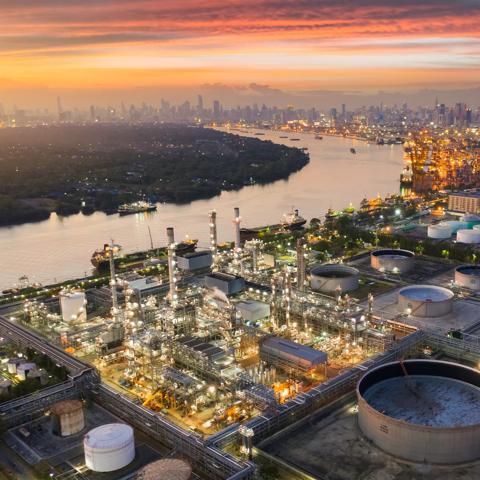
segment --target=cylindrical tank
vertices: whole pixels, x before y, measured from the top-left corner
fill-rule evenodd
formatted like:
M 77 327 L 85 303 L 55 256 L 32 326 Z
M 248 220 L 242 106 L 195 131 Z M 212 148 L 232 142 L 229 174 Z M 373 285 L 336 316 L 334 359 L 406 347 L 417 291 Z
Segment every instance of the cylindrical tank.
M 7 363 L 7 367 L 8 373 L 12 374 L 16 374 L 18 366 L 24 363 L 25 363 L 25 359 L 19 357 L 16 357 L 9 359 Z
M 471 228 L 476 225 L 480 225 L 480 216 L 475 214 L 469 213 L 465 213 L 460 219 L 461 221 L 466 223 L 467 224 L 467 228 Z
M 318 292 L 333 293 L 340 287 L 343 292 L 349 292 L 358 288 L 359 278 L 359 271 L 355 268 L 346 265 L 338 264 L 329 264 L 325 265 L 318 265 L 313 267 L 310 272 L 311 277 L 310 279 L 311 289 Z
M 74 321 L 86 321 L 87 317 L 86 310 L 86 296 L 84 292 L 80 291 L 62 291 L 59 296 L 60 300 L 60 304 L 63 321 L 67 323 Z
M 476 229 L 462 229 L 457 231 L 457 242 L 469 244 L 476 244 L 480 243 L 480 230 Z
M 0 394 L 3 394 L 8 393 L 11 387 L 12 383 L 10 380 L 2 377 L 1 379 L 0 377 Z
M 147 465 L 137 473 L 136 480 L 189 480 L 192 474 L 192 470 L 189 464 L 182 460 L 170 458 L 155 461 Z
M 464 288 L 468 288 L 474 290 L 480 290 L 480 265 L 463 265 L 455 268 L 455 283 L 459 286 Z
M 398 293 L 398 307 L 400 312 L 419 317 L 440 317 L 446 315 L 452 311 L 453 305 L 454 295 L 452 291 L 443 287 L 428 285 L 414 285 L 402 288 Z
M 449 221 L 441 222 L 441 225 L 446 225 L 450 226 L 452 233 L 453 234 L 457 233 L 458 230 L 467 228 L 468 224 L 465 222 L 454 220 L 447 220 Z
M 83 406 L 82 402 L 79 400 L 63 400 L 65 401 L 60 401 L 50 406 L 49 409 L 51 417 L 52 432 L 57 435 L 64 437 L 75 434 L 84 429 L 85 425 Z
M 438 464 L 453 464 L 473 461 L 480 459 L 480 374 L 477 370 L 450 362 L 429 360 L 407 360 L 401 363 L 395 362 L 382 365 L 367 372 L 357 384 L 358 414 L 358 424 L 363 434 L 383 451 L 400 458 L 415 462 Z
M 85 463 L 87 467 L 93 471 L 100 472 L 111 472 L 122 468 L 132 462 L 135 456 L 134 433 L 132 427 L 125 424 L 115 423 L 111 423 L 95 428 L 86 434 L 84 440 Z
M 401 274 L 409 272 L 414 266 L 414 253 L 410 251 L 401 249 L 381 249 L 371 252 L 371 266 L 377 270 L 384 272 L 399 273 Z
M 17 366 L 16 373 L 18 377 L 22 380 L 26 380 L 27 376 L 28 376 L 29 372 L 35 371 L 37 368 L 36 364 L 32 362 L 23 362 Z
M 446 224 L 432 224 L 434 225 L 429 225 L 427 229 L 427 235 L 429 238 L 438 239 L 446 239 L 450 238 L 452 234 L 452 230 L 450 226 Z

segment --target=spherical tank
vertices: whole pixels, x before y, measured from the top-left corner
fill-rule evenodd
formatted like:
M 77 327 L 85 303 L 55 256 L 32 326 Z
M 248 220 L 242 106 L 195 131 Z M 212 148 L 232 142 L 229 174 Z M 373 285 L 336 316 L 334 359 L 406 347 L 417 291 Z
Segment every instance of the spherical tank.
M 468 288 L 474 290 L 480 290 L 480 266 L 476 265 L 463 265 L 455 268 L 455 283 L 459 286 L 464 288 Z
M 381 250 L 376 250 L 371 253 L 371 266 L 377 270 L 384 272 L 399 273 L 401 274 L 409 272 L 414 266 L 414 253 L 408 250 L 396 249 L 379 249 Z
M 442 287 L 430 285 L 414 285 L 402 288 L 398 293 L 398 308 L 400 312 L 419 317 L 438 317 L 446 315 L 452 311 L 454 296 L 453 292 L 448 289 Z
M 95 428 L 86 434 L 84 440 L 85 462 L 87 467 L 93 471 L 100 472 L 108 472 L 120 469 L 132 462 L 135 456 L 135 452 L 134 435 L 132 427 L 125 424 L 115 423 L 105 425 Z
M 476 244 L 480 243 L 480 230 L 476 229 L 462 229 L 457 231 L 457 242 L 469 244 Z
M 67 323 L 78 320 L 81 321 L 85 321 L 87 319 L 86 312 L 86 297 L 84 292 L 78 291 L 62 291 L 59 296 L 62 315 L 63 321 Z
M 431 360 L 405 360 L 403 365 L 399 362 L 385 364 L 366 373 L 357 385 L 358 413 L 358 425 L 363 434 L 382 450 L 392 455 L 409 461 L 436 464 L 451 464 L 468 462 L 480 459 L 480 374 L 477 370 L 454 363 Z
M 49 409 L 52 421 L 52 430 L 55 434 L 63 437 L 73 435 L 84 429 L 85 425 L 83 406 L 82 402 L 79 400 L 63 400 L 65 401 L 60 401 L 50 406 Z
M 310 279 L 311 289 L 318 292 L 333 293 L 339 288 L 344 292 L 349 292 L 358 288 L 359 278 L 359 271 L 355 268 L 346 265 L 338 264 L 316 265 L 310 270 L 311 277 Z
M 450 238 L 452 234 L 452 230 L 450 226 L 445 224 L 436 224 L 432 225 L 429 225 L 427 229 L 427 235 L 429 238 L 438 239 L 446 239 Z
M 158 460 L 147 465 L 139 471 L 135 480 L 188 480 L 191 478 L 192 470 L 189 464 L 182 460 L 171 458 Z

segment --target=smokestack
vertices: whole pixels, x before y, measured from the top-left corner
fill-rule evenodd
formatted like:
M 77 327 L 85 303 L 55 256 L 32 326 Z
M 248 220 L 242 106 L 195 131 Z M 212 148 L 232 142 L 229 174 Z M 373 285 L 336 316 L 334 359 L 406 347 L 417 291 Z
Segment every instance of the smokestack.
M 167 230 L 167 246 L 169 246 L 174 243 L 174 228 L 172 227 L 167 227 L 166 232 Z
M 168 262 L 169 284 L 169 292 L 168 297 L 171 303 L 175 304 L 177 300 L 177 288 L 176 284 L 177 280 L 176 275 L 176 267 L 175 269 L 176 261 L 175 247 L 174 236 L 174 229 L 171 227 L 167 227 L 167 240 Z
M 239 209 L 240 208 L 236 207 L 234 209 L 234 219 L 233 219 L 235 230 L 235 249 L 237 252 L 241 249 L 240 240 L 240 225 L 241 221 Z

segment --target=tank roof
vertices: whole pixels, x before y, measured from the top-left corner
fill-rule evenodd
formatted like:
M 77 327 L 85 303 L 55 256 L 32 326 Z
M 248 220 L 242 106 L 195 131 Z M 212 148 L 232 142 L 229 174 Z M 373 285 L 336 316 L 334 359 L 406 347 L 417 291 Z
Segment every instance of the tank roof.
M 54 403 L 49 408 L 50 412 L 55 415 L 59 415 L 71 413 L 83 409 L 83 403 L 79 400 L 65 400 Z
M 313 267 L 310 271 L 311 274 L 319 277 L 332 278 L 345 278 L 354 276 L 359 274 L 359 271 L 355 268 L 347 265 L 339 264 L 327 264 L 323 265 L 318 265 Z
M 191 476 L 192 470 L 189 464 L 182 460 L 176 459 L 161 459 L 145 466 L 137 475 L 137 480 L 155 480 L 159 479 L 172 480 L 188 480 Z
M 398 293 L 403 296 L 412 300 L 421 301 L 430 301 L 435 302 L 447 300 L 453 298 L 453 292 L 445 288 L 431 285 L 414 285 L 412 286 L 404 287 Z
M 133 439 L 133 429 L 129 425 L 118 423 L 112 423 L 110 424 L 106 424 L 95 428 L 88 432 L 85 437 L 85 441 L 88 446 L 92 448 L 105 449 L 117 448 L 129 444 Z
M 380 249 L 372 252 L 371 255 L 379 257 L 380 256 L 388 256 L 394 258 L 414 257 L 414 252 L 408 250 L 400 249 Z
M 463 274 L 468 275 L 476 276 L 480 276 L 480 266 L 478 265 L 463 265 L 456 268 L 457 271 Z

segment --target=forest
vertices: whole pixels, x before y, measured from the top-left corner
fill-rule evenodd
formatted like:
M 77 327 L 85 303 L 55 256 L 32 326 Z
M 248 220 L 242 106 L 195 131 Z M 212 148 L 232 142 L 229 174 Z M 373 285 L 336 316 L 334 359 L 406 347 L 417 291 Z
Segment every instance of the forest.
M 99 210 L 109 213 L 114 213 L 120 204 L 141 199 L 152 201 L 182 203 L 218 195 L 225 190 L 235 190 L 251 184 L 263 184 L 286 178 L 306 165 L 309 160 L 308 155 L 298 149 L 201 127 L 161 123 L 140 125 L 116 124 L 64 125 L 0 129 L 0 225 L 6 225 L 46 219 L 53 210 L 62 216 L 82 211 L 86 214 Z

